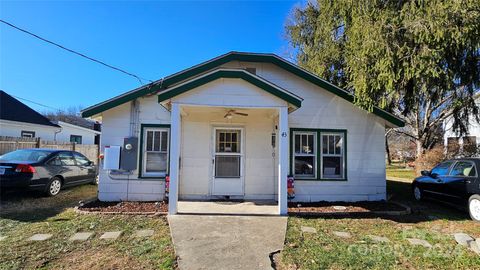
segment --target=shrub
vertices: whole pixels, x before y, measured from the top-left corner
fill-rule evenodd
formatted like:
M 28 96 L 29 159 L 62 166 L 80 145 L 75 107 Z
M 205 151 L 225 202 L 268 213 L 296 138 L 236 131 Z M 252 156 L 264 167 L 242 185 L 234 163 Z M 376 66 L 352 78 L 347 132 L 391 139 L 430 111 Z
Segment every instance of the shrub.
M 444 149 L 443 146 L 439 146 L 427 151 L 418 158 L 415 162 L 415 171 L 417 175 L 420 175 L 421 171 L 424 170 L 430 170 L 436 165 L 445 159 Z

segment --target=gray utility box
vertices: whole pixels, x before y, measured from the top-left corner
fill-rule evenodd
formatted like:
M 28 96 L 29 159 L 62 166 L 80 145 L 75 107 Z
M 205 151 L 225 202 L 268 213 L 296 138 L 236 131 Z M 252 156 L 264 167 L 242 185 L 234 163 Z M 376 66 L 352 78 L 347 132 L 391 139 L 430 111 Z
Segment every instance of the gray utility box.
M 136 137 L 127 137 L 129 138 L 124 138 L 124 142 L 123 144 L 120 162 L 120 169 L 127 170 L 133 170 L 137 169 L 137 164 L 138 142 L 138 138 Z

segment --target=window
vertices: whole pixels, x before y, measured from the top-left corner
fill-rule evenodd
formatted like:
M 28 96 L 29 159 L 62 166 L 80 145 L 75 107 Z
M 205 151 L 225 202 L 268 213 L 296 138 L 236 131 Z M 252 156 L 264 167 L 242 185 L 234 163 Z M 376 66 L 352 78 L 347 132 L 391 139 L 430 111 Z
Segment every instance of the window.
M 66 166 L 75 166 L 75 161 L 73 158 L 72 154 L 71 154 L 67 152 L 62 152 L 60 153 L 48 163 L 49 165 Z
M 457 162 L 451 171 L 449 175 L 452 176 L 469 176 L 473 177 L 476 176 L 476 169 L 473 163 L 474 162 L 464 161 L 461 161 Z
M 215 177 L 220 178 L 236 178 L 241 177 L 241 130 L 237 129 L 216 129 L 215 138 Z
M 466 136 L 464 137 L 463 138 L 463 150 L 465 153 L 469 153 L 473 154 L 477 152 L 477 147 L 476 136 Z
M 78 135 L 70 135 L 70 142 L 72 142 L 78 144 L 82 144 L 82 136 Z
M 460 149 L 459 137 L 448 137 L 447 140 L 447 149 L 448 153 L 458 153 Z
M 346 160 L 345 156 L 346 138 L 346 131 L 342 130 L 298 129 L 299 130 L 292 129 L 291 136 L 292 157 L 291 172 L 297 179 L 316 180 L 346 180 Z
M 344 155 L 343 144 L 344 138 L 342 133 L 332 133 L 330 134 L 322 133 L 321 139 L 322 143 L 322 151 L 321 155 L 322 157 L 321 162 L 322 166 L 321 168 L 322 174 L 322 178 L 327 179 L 340 179 L 344 178 Z
M 34 138 L 35 136 L 35 132 L 33 131 L 21 131 L 21 137 L 26 138 Z
M 316 154 L 317 156 L 316 138 L 317 134 L 314 132 L 304 132 L 296 131 L 293 133 L 294 139 L 294 173 L 296 177 L 303 178 L 316 178 Z
M 151 177 L 165 177 L 167 173 L 168 169 L 168 162 L 169 140 L 169 128 L 163 128 L 150 127 L 146 128 L 143 128 L 143 153 L 142 176 Z
M 443 176 L 448 174 L 449 169 L 453 163 L 452 161 L 445 161 L 447 162 L 442 162 L 432 169 L 431 173 L 433 174 L 437 174 L 438 175 Z
M 83 155 L 79 153 L 75 152 L 74 153 L 74 157 L 77 165 L 80 166 L 88 166 L 90 164 L 90 160 L 89 160 Z

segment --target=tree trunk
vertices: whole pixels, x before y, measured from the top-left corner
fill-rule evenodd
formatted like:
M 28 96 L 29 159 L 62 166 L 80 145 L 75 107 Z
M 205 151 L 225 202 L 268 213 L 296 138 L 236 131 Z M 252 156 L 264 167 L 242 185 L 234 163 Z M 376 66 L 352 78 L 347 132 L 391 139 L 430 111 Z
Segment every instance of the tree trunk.
M 424 149 L 423 144 L 421 140 L 420 139 L 416 139 L 415 141 L 416 145 L 416 158 L 419 158 L 423 153 L 424 155 L 425 147 Z
M 388 136 L 385 136 L 385 143 L 387 158 L 388 165 L 391 165 L 392 163 L 390 151 L 389 146 L 388 140 Z

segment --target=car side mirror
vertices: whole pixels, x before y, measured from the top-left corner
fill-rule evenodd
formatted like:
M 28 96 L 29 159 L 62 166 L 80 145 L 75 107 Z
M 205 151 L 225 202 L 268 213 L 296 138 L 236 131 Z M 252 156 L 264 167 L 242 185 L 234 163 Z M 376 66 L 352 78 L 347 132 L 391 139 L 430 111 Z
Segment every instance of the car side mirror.
M 92 161 L 90 161 L 86 164 L 89 166 L 93 166 L 94 164 L 94 162 Z
M 421 170 L 421 175 L 424 176 L 430 176 L 430 171 L 424 170 L 422 172 Z

